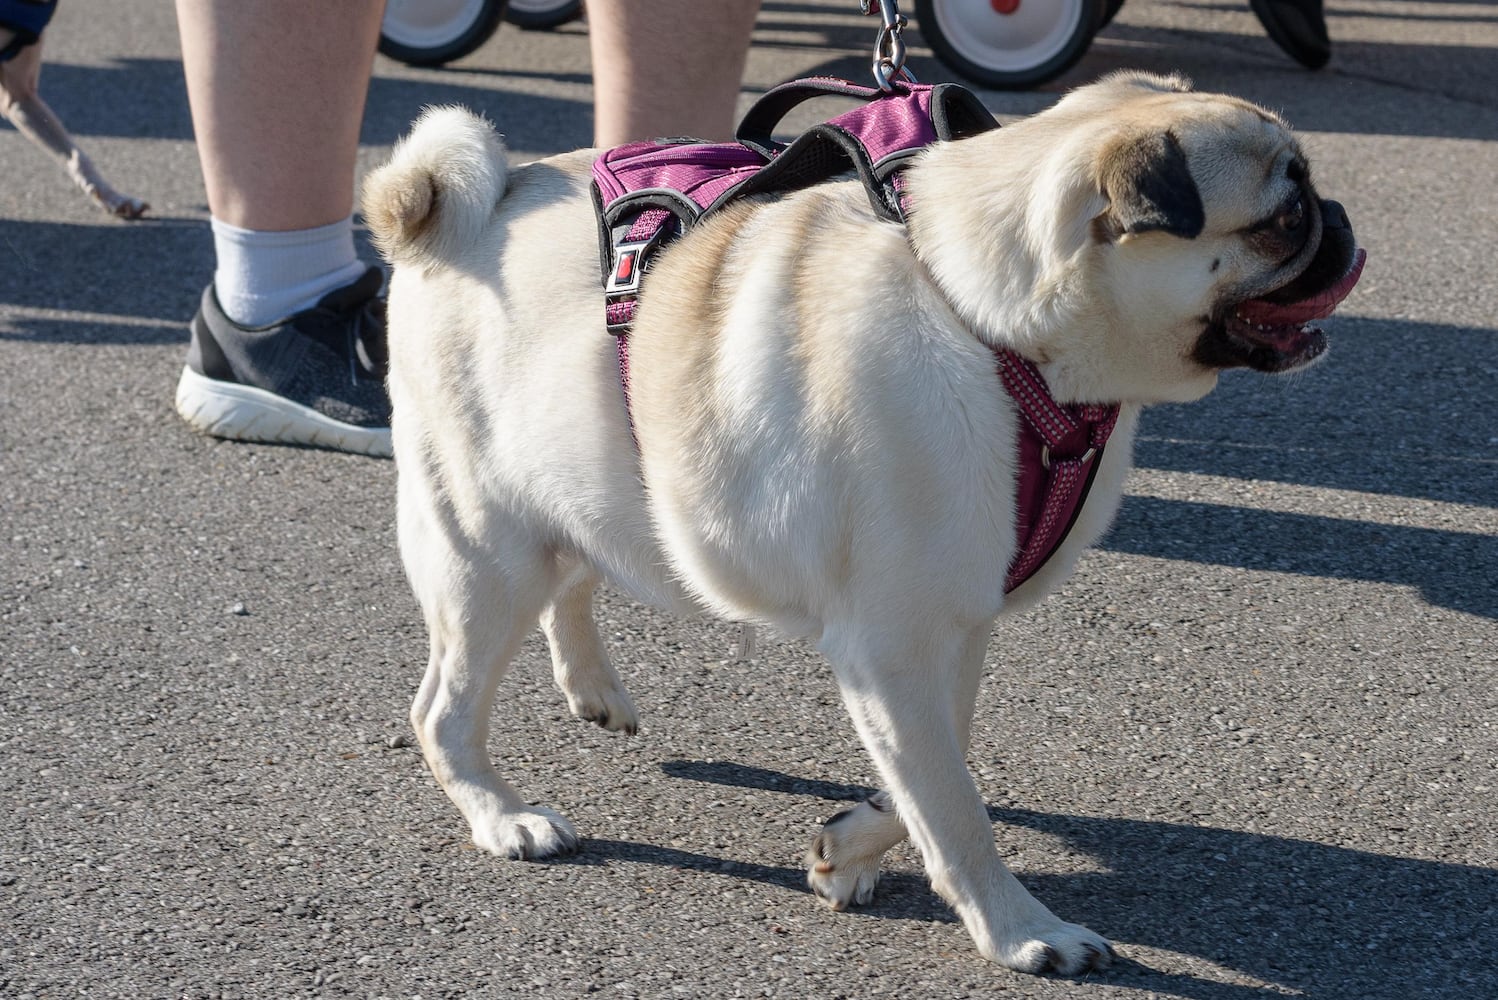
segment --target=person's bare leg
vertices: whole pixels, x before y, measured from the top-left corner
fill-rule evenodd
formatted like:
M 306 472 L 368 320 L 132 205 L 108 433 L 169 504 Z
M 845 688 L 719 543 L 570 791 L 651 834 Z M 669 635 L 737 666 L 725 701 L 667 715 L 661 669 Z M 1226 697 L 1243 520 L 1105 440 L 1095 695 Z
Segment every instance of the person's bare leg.
M 0 63 L 0 113 L 21 133 L 60 161 L 76 185 L 97 204 L 109 213 L 125 219 L 139 218 L 149 207 L 148 203 L 118 191 L 108 184 L 92 161 L 77 145 L 63 124 L 40 96 L 39 87 L 43 42 L 39 41 L 23 49 L 13 59 Z M 7 42 L 9 38 L 0 38 L 0 44 Z
M 280 231 L 308 229 L 348 219 L 353 209 L 355 169 L 361 123 L 384 5 L 360 0 L 176 0 L 183 57 L 194 126 L 211 212 L 215 219 L 248 230 Z
M 384 276 L 359 258 L 352 221 L 359 136 L 384 5 L 367 0 L 176 0 L 185 74 L 210 211 L 216 270 L 190 326 L 191 338 L 175 401 L 179 413 L 195 430 L 221 438 L 316 446 L 386 457 L 390 454 L 389 401 L 383 386 L 384 308 L 378 293 Z M 328 333 L 332 323 L 341 325 L 343 337 Z
M 663 136 L 690 136 L 707 139 L 729 139 L 735 126 L 735 108 L 751 34 L 761 0 L 588 0 L 587 13 L 592 52 L 595 111 L 595 144 L 601 147 Z

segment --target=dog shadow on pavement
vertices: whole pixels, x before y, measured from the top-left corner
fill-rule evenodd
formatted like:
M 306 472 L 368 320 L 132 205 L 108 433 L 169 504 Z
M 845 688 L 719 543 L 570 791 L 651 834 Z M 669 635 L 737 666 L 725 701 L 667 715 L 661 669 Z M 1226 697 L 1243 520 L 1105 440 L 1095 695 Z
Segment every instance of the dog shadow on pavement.
M 1022 882 L 1056 912 L 1111 935 L 1125 959 L 1098 977 L 1099 982 L 1199 1000 L 1237 1000 L 1290 993 L 1320 1000 L 1498 996 L 1498 964 L 1491 955 L 1491 931 L 1498 913 L 1498 870 L 1386 855 L 1282 837 L 1156 821 L 1056 814 L 1023 809 L 989 807 L 1003 851 L 1038 833 L 1092 859 L 1095 870 L 1082 873 L 1018 872 Z M 589 839 L 584 863 L 638 862 L 751 880 L 794 891 L 807 892 L 802 869 L 758 864 L 641 843 Z M 872 794 L 868 787 L 796 778 L 776 771 L 726 762 L 676 760 L 661 766 L 673 778 L 850 803 Z M 956 918 L 915 871 L 886 871 L 874 904 L 851 912 L 866 918 L 956 922 Z M 1130 944 L 1196 957 L 1271 986 L 1236 984 L 1154 969 L 1128 957 Z
M 1277 381 L 1236 373 L 1200 402 L 1151 408 L 1143 415 L 1134 457 L 1140 470 L 1205 475 L 1226 483 L 1225 497 L 1256 483 L 1283 483 L 1325 491 L 1314 510 L 1273 510 L 1233 502 L 1127 495 L 1114 526 L 1097 547 L 1102 550 L 1274 572 L 1410 587 L 1432 605 L 1498 620 L 1498 537 L 1483 526 L 1481 510 L 1491 508 L 1498 483 L 1492 420 L 1474 419 L 1498 390 L 1498 368 L 1490 359 L 1498 331 L 1488 328 L 1347 316 L 1327 361 L 1293 380 Z M 1417 344 L 1422 361 L 1406 376 L 1390 379 L 1389 360 L 1411 350 Z M 1467 508 L 1442 512 L 1440 503 Z
M 1101 550 L 1237 567 L 1251 570 L 1394 584 L 1414 589 L 1430 604 L 1490 619 L 1498 619 L 1498 590 L 1480 581 L 1498 579 L 1498 536 L 1415 525 L 1393 525 L 1317 515 L 1269 511 L 1182 500 L 1127 496 L 1117 523 L 1099 544 Z

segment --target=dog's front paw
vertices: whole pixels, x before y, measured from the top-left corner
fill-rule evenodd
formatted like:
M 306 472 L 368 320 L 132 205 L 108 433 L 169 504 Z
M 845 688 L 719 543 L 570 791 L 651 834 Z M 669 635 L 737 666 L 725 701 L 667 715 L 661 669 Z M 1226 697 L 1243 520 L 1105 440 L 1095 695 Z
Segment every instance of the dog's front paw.
M 1010 940 L 998 942 L 993 949 L 984 948 L 986 957 L 1002 965 L 1018 971 L 1035 974 L 1055 973 L 1070 976 L 1106 968 L 1116 956 L 1113 946 L 1105 939 L 1082 926 L 1058 921 L 1040 928 L 1028 928 Z
M 808 883 L 814 892 L 835 910 L 841 911 L 852 905 L 865 905 L 871 901 L 879 879 L 879 869 L 883 855 L 905 835 L 887 792 L 880 791 L 855 807 L 837 814 L 826 822 L 821 833 L 815 838 L 807 855 Z
M 826 835 L 822 834 L 815 838 L 806 856 L 808 871 L 807 879 L 809 887 L 834 910 L 841 911 L 852 905 L 866 905 L 872 900 L 879 878 L 879 858 L 850 858 L 835 862 L 831 856 Z
M 505 812 L 481 824 L 476 822 L 472 830 L 474 845 L 499 856 L 514 860 L 538 860 L 575 853 L 579 849 L 581 841 L 571 824 L 559 814 L 549 809 L 533 807 L 522 810 Z

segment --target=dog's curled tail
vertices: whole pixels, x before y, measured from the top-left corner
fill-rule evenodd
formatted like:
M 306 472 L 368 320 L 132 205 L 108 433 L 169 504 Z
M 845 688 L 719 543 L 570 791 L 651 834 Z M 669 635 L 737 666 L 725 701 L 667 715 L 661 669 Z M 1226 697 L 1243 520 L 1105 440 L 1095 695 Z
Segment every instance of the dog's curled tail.
M 362 207 L 378 248 L 391 264 L 427 267 L 454 260 L 478 238 L 507 186 L 507 160 L 503 142 L 489 121 L 463 108 L 445 105 L 426 109 L 407 136 L 398 143 L 389 162 L 368 176 L 364 184 Z

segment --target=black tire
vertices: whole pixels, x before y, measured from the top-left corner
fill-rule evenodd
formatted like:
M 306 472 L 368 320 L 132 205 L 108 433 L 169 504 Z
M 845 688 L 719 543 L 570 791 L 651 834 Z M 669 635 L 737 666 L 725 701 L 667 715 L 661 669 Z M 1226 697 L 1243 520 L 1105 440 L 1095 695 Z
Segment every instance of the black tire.
M 1124 4 L 1124 0 L 1105 0 L 1101 22 L 1098 28 L 1106 27 L 1114 18 Z
M 1026 89 L 1056 77 L 1074 65 L 1087 50 L 1103 21 L 1106 0 L 1021 0 L 1020 11 L 1057 12 L 1062 19 L 1054 23 L 1055 37 L 1035 47 L 1034 62 L 1028 62 L 1028 53 L 1016 50 L 1012 59 L 989 59 L 1004 54 L 1002 39 L 968 37 L 964 24 L 1002 27 L 1003 22 L 986 20 L 1005 16 L 994 12 L 989 0 L 916 0 L 916 15 L 922 36 L 945 66 L 974 83 L 996 89 Z
M 524 30 L 548 30 L 582 17 L 583 0 L 509 0 L 504 17 L 505 21 Z
M 381 54 L 413 66 L 439 66 L 468 55 L 484 44 L 498 29 L 505 13 L 506 0 L 467 0 L 451 21 L 438 25 L 425 22 L 401 22 L 402 4 L 390 3 L 387 7 L 378 47 Z M 410 4 L 416 5 L 419 0 L 406 0 Z

